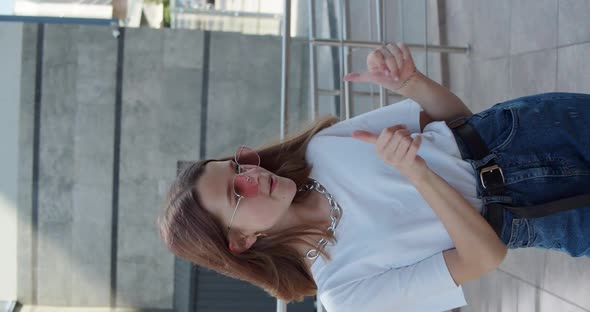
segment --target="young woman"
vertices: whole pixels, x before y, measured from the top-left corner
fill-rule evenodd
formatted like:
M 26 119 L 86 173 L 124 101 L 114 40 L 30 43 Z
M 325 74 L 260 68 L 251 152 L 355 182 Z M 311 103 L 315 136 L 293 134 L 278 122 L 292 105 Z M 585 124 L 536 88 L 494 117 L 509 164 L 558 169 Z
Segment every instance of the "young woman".
M 323 117 L 300 133 L 280 142 L 256 149 L 239 146 L 234 155 L 196 162 L 181 171 L 168 194 L 165 213 L 159 218 L 160 235 L 169 249 L 178 256 L 231 277 L 247 281 L 286 301 L 299 300 L 316 293 L 328 311 L 443 311 L 466 305 L 461 285 L 494 270 L 503 260 L 509 248 L 532 247 L 553 248 L 575 256 L 590 256 L 590 207 L 574 209 L 535 219 L 518 218 L 507 211 L 501 215 L 502 224 L 492 227 L 485 216 L 489 202 L 526 206 L 586 193 L 590 184 L 590 95 L 559 93 L 535 95 L 497 104 L 475 115 L 454 95 L 416 70 L 408 48 L 402 44 L 390 44 L 372 52 L 367 58 L 368 72 L 345 75 L 345 80 L 377 83 L 409 99 L 340 122 L 336 117 Z M 473 158 L 471 147 L 456 131 L 456 121 L 474 128 L 489 151 L 480 157 Z M 495 186 L 494 174 L 503 186 L 501 194 Z

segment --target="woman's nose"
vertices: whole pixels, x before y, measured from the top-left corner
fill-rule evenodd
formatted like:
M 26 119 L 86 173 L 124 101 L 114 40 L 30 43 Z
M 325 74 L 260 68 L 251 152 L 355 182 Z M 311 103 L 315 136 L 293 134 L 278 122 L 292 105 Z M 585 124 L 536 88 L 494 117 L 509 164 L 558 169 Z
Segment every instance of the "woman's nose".
M 252 176 L 248 174 L 244 174 L 236 177 L 234 183 L 234 187 L 237 193 L 245 197 L 255 197 L 258 193 L 258 185 L 259 185 L 258 181 L 259 175 Z
M 258 166 L 254 165 L 242 165 L 241 167 L 244 174 L 244 172 L 248 172 L 252 173 L 254 172 L 250 172 L 258 168 Z

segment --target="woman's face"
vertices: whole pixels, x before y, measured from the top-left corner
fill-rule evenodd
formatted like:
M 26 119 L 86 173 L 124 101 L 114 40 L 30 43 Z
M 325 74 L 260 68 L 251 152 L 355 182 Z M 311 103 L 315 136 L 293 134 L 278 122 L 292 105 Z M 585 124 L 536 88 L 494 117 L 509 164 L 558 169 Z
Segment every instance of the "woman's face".
M 237 231 L 247 235 L 256 232 L 262 232 L 273 227 L 288 210 L 296 193 L 296 184 L 291 179 L 280 177 L 261 167 L 244 165 L 242 169 L 242 175 L 250 178 L 249 190 L 253 192 L 253 197 L 241 198 L 231 225 L 231 231 Z M 206 164 L 204 172 L 197 184 L 197 188 L 202 200 L 205 209 L 218 218 L 226 229 L 229 224 L 239 197 L 234 194 L 232 183 L 238 171 L 237 164 L 232 160 L 226 161 L 211 161 Z M 271 177 L 275 177 L 276 185 L 271 194 L 270 189 Z M 241 177 L 241 182 L 245 182 L 245 177 Z

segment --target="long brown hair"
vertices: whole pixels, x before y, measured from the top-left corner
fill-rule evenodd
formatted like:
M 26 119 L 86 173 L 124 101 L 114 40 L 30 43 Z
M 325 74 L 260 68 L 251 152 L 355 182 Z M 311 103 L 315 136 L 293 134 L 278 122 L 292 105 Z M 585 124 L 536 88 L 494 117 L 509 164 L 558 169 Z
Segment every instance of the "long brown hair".
M 300 236 L 321 232 L 329 241 L 334 242 L 336 237 L 318 224 L 312 224 L 296 227 L 272 236 L 259 238 L 249 249 L 237 255 L 230 252 L 228 239 L 221 223 L 204 209 L 196 188 L 197 182 L 204 170 L 204 165 L 210 161 L 220 161 L 233 159 L 233 155 L 224 158 L 204 160 L 193 163 L 182 170 L 171 186 L 166 199 L 164 212 L 157 220 L 161 238 L 169 249 L 177 256 L 230 277 L 246 281 L 263 289 L 272 296 L 287 301 L 302 301 L 305 296 L 316 295 L 317 287 L 303 259 L 297 252 L 292 243 L 303 243 L 313 248 L 316 246 L 301 239 Z M 305 160 L 305 151 L 310 140 L 317 132 L 338 122 L 338 118 L 334 116 L 326 116 L 316 121 L 297 134 L 288 137 L 283 141 L 276 139 L 270 144 L 256 149 L 261 159 L 261 166 L 277 175 L 291 179 L 296 183 L 297 189 L 306 183 L 312 167 Z M 301 202 L 309 193 L 300 192 L 294 197 L 293 202 Z M 320 250 L 320 255 L 330 260 L 329 254 Z

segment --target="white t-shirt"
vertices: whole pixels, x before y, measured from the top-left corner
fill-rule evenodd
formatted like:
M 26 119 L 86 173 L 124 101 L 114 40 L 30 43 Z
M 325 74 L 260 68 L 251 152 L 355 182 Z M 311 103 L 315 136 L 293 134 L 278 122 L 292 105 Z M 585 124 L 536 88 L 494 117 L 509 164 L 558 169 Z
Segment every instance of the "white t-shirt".
M 462 288 L 454 283 L 441 252 L 454 248 L 454 243 L 439 218 L 412 184 L 393 167 L 387 164 L 378 156 L 374 145 L 351 137 L 352 131 L 360 129 L 379 134 L 382 129 L 398 124 L 406 124 L 413 138 L 420 133 L 419 116 L 421 108 L 416 102 L 408 99 L 340 122 L 317 133 L 310 142 L 306 154 L 307 160 L 314 166 L 310 176 L 325 186 L 342 208 L 342 215 L 336 231 L 337 244 L 325 246 L 333 260 L 328 262 L 320 256 L 310 267 L 318 289 L 318 296 L 328 312 L 365 311 L 443 311 L 466 305 Z M 425 160 L 430 169 L 446 180 L 454 188 L 481 214 L 483 202 L 477 198 L 475 174 L 470 164 L 462 159 L 452 132 L 444 121 L 435 121 L 428 124 L 424 129 L 418 154 Z

